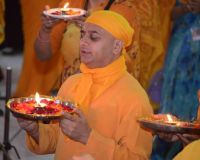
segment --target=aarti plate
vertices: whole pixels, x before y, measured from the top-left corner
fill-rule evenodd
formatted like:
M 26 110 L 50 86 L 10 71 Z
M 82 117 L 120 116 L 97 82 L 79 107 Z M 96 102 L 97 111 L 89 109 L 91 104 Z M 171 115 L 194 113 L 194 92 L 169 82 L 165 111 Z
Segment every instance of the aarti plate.
M 82 9 L 78 8 L 69 8 L 65 9 L 61 8 L 54 8 L 47 10 L 43 11 L 43 13 L 47 16 L 49 16 L 55 18 L 67 20 L 70 19 L 77 18 L 86 14 L 86 11 Z M 69 14 L 66 13 L 70 12 L 69 13 Z
M 155 132 L 156 135 L 156 132 L 174 133 L 178 133 L 182 134 L 186 133 L 187 134 L 200 134 L 200 124 L 195 122 L 194 123 L 182 121 L 178 121 L 177 123 L 167 123 L 164 121 L 158 120 L 154 120 L 150 118 L 142 118 L 138 119 L 138 121 L 140 124 L 142 128 Z
M 48 106 L 47 110 L 44 110 L 44 107 L 34 107 L 35 98 L 33 97 L 29 97 L 13 98 L 8 100 L 7 104 L 7 108 L 12 112 L 14 116 L 23 118 L 31 120 L 37 120 L 45 122 L 50 122 L 48 121 L 58 119 L 62 117 L 62 112 L 64 111 L 71 113 L 73 113 L 74 109 L 75 109 L 76 105 L 70 102 L 66 101 L 62 101 L 62 100 L 46 96 L 42 96 L 40 99 L 41 101 L 44 100 L 49 103 L 46 104 L 46 106 Z M 23 107 L 23 105 L 24 104 L 27 106 Z M 52 104 L 53 102 L 53 106 Z

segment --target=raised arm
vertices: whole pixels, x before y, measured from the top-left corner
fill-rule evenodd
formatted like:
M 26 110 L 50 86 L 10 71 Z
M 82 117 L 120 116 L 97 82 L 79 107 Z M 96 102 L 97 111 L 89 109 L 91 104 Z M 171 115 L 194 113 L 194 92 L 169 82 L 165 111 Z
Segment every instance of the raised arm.
M 37 57 L 41 60 L 49 60 L 47 59 L 51 58 L 52 54 L 51 37 L 51 33 L 53 29 L 61 20 L 46 16 L 47 15 L 42 14 L 41 16 L 42 24 L 39 31 L 36 39 L 34 45 L 35 50 Z M 47 7 L 46 5 L 45 9 L 49 9 L 48 5 Z

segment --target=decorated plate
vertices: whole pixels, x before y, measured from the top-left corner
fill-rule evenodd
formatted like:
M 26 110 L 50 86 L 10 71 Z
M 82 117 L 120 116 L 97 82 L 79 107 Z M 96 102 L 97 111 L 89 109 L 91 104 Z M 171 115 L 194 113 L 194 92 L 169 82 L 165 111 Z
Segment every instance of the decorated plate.
M 7 101 L 7 106 L 10 111 L 14 114 L 14 116 L 28 119 L 32 120 L 36 120 L 47 121 L 54 119 L 58 119 L 61 118 L 62 114 L 62 112 L 66 112 L 73 113 L 75 106 L 73 103 L 65 101 L 63 101 L 54 97 L 42 96 L 41 96 L 38 103 L 34 97 L 29 97 L 15 98 L 9 99 L 8 103 Z
M 170 121 L 154 119 L 152 117 L 150 118 L 142 118 L 138 119 L 139 124 L 140 122 L 141 127 L 154 132 L 156 133 L 157 132 L 173 133 L 177 133 L 184 134 L 182 133 L 193 134 L 200 134 L 200 124 L 196 122 L 190 123 L 192 122 L 180 121 L 181 120 L 174 121 Z
M 70 19 L 77 18 L 86 14 L 86 11 L 82 9 L 78 8 L 66 8 L 68 9 L 62 8 L 51 8 L 53 9 L 45 10 L 43 13 L 48 16 L 55 18 L 62 19 L 66 19 L 64 20 Z

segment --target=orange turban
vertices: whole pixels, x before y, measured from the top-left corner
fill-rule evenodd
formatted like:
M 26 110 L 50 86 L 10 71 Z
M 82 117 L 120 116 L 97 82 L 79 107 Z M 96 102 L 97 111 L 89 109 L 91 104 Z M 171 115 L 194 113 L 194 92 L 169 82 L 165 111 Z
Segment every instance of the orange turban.
M 107 31 L 112 34 L 115 38 L 120 40 L 124 42 L 125 46 L 126 47 L 130 45 L 132 41 L 134 31 L 132 27 L 130 25 L 128 21 L 121 15 L 115 12 L 111 11 L 110 11 L 100 10 L 102 11 L 97 11 L 92 13 L 86 20 L 86 22 L 94 24 L 99 26 Z

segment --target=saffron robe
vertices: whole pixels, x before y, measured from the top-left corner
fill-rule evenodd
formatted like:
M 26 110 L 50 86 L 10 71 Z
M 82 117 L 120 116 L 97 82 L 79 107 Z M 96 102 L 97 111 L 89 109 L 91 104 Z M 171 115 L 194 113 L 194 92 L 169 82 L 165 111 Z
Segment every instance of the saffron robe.
M 91 88 L 88 93 L 86 81 L 81 81 L 86 77 L 87 79 L 88 73 L 82 73 L 71 76 L 64 82 L 59 91 L 58 96 L 65 100 L 69 100 L 81 103 L 80 108 L 84 113 L 87 120 L 92 129 L 90 136 L 86 145 L 74 141 L 68 138 L 61 131 L 58 123 L 50 124 L 45 124 L 39 123 L 39 130 L 40 136 L 38 145 L 28 134 L 27 137 L 27 143 L 30 150 L 38 154 L 55 153 L 55 160 L 66 160 L 75 155 L 89 154 L 97 160 L 129 160 L 148 159 L 150 155 L 152 146 L 152 134 L 142 129 L 137 121 L 137 118 L 152 115 L 152 110 L 147 95 L 144 90 L 134 77 L 132 77 L 125 69 L 120 71 L 121 61 L 122 57 L 117 60 L 118 63 L 110 64 L 115 66 L 115 69 L 109 68 L 110 74 L 105 74 L 102 76 L 92 72 L 92 83 Z M 89 103 L 87 98 L 82 102 L 77 99 L 81 94 L 83 98 L 90 94 Z M 81 88 L 76 86 L 82 86 L 82 92 L 78 92 Z M 107 85 L 111 80 L 111 84 Z M 102 87 L 106 89 L 102 91 Z M 101 90 L 101 94 L 98 93 Z M 101 71 L 105 69 L 100 69 Z

